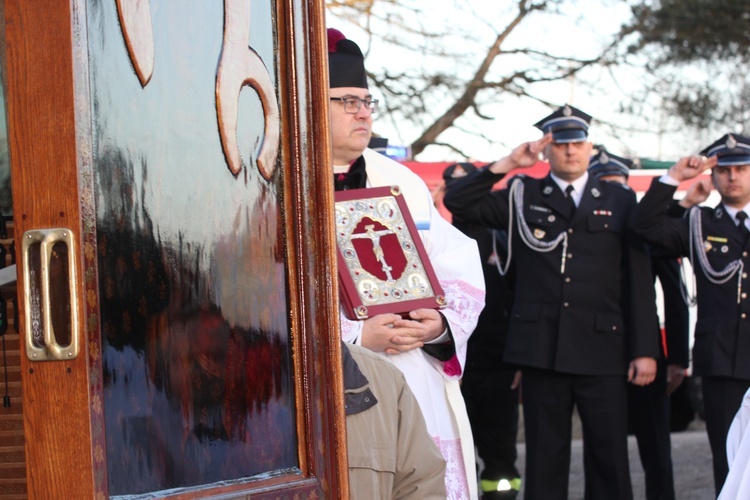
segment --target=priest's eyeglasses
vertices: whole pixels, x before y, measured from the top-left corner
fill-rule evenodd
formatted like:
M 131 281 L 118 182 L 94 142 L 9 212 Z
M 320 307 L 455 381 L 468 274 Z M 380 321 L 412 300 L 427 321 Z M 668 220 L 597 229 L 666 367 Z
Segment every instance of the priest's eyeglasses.
M 351 114 L 355 114 L 359 112 L 363 104 L 364 104 L 369 111 L 373 114 L 378 111 L 378 99 L 369 98 L 362 99 L 355 96 L 345 96 L 343 97 L 331 97 L 330 100 L 343 102 L 345 112 Z

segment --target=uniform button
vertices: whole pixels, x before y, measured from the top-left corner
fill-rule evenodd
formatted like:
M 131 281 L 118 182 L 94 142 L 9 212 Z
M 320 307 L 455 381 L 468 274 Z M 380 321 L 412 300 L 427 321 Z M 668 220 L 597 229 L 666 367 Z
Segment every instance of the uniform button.
M 570 277 L 566 277 L 565 280 L 566 283 L 570 283 L 571 282 L 571 278 Z
M 568 253 L 567 256 L 568 259 L 572 259 L 573 258 L 573 254 L 572 253 Z
M 745 250 L 742 254 L 742 256 L 746 258 L 747 256 L 748 258 L 748 252 L 746 251 Z
M 748 275 L 746 274 L 748 273 L 743 273 L 742 276 L 743 279 L 746 279 Z
M 741 316 L 742 319 L 745 319 L 747 315 L 745 314 L 747 313 L 742 313 Z
M 569 307 L 569 303 L 568 302 L 564 302 L 563 305 L 564 308 L 568 308 Z
M 608 228 L 609 226 L 606 222 L 604 225 L 605 228 Z
M 613 331 L 616 331 L 617 330 L 617 326 L 615 325 L 613 325 L 612 328 Z
M 743 292 L 741 296 L 743 298 L 741 299 L 746 299 L 747 297 L 747 293 L 745 293 Z
M 573 233 L 573 229 L 571 228 L 569 228 L 568 231 L 569 234 L 572 234 Z

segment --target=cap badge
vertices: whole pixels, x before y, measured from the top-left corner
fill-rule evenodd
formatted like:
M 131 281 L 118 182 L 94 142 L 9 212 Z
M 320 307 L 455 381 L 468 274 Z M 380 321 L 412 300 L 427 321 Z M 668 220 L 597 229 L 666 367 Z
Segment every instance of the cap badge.
M 534 237 L 540 240 L 545 237 L 546 232 L 540 229 L 535 229 L 533 233 Z
M 563 109 L 563 111 L 562 111 L 564 116 L 568 117 L 572 115 L 572 111 L 570 107 L 566 104 Z
M 725 144 L 728 149 L 733 149 L 737 146 L 737 142 L 735 138 L 730 134 Z
M 549 195 L 553 192 L 553 188 L 550 186 L 546 186 L 543 190 L 543 194 L 545 195 Z
M 600 163 L 605 164 L 605 163 L 609 163 L 610 159 L 606 152 L 602 152 L 600 155 Z
M 591 189 L 591 193 L 594 198 L 598 198 L 601 196 L 601 192 L 598 190 L 599 189 L 595 187 Z

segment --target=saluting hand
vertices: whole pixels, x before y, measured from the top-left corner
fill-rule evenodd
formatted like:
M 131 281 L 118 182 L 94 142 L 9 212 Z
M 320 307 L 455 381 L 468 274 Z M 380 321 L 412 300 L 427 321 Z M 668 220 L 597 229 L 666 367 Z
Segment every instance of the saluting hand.
M 679 205 L 685 208 L 690 208 L 693 206 L 698 205 L 706 200 L 710 194 L 712 187 L 712 183 L 710 179 L 703 178 L 705 179 L 699 179 L 689 186 L 685 196 L 679 203 Z
M 552 142 L 552 133 L 547 133 L 540 139 L 536 141 L 526 142 L 516 147 L 508 156 L 504 157 L 491 165 L 489 169 L 494 173 L 507 173 L 516 168 L 527 168 L 532 166 L 540 160 L 539 156 L 546 146 Z
M 717 157 L 713 156 L 708 158 L 704 156 L 688 156 L 680 159 L 668 170 L 668 175 L 674 179 L 681 182 L 682 181 L 692 179 L 696 177 L 705 171 L 716 166 L 717 161 Z
M 634 385 L 643 386 L 650 384 L 655 378 L 657 366 L 655 358 L 643 357 L 639 357 L 631 361 L 628 370 L 628 381 L 633 383 Z

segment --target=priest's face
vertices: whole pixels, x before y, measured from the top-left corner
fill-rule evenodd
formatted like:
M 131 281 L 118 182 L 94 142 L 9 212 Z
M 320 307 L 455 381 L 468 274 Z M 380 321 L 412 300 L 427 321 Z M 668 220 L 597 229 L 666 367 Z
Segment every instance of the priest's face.
M 356 113 L 348 113 L 345 109 L 345 102 L 340 100 L 331 100 L 329 104 L 333 154 L 334 165 L 346 165 L 357 159 L 368 146 L 372 132 L 372 113 L 368 106 L 362 104 Z M 361 99 L 366 99 L 372 97 L 368 89 L 353 87 L 330 88 L 329 97 L 334 98 L 355 97 Z

